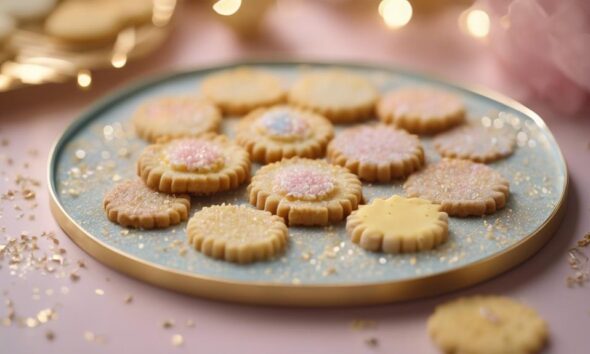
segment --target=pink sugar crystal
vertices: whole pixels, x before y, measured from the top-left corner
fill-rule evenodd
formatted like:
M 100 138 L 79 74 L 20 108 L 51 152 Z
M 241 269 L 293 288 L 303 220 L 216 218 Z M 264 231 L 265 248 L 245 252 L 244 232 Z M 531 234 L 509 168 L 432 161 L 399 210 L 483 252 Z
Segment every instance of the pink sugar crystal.
M 175 166 L 182 166 L 190 171 L 194 171 L 202 169 L 210 168 L 221 160 L 223 156 L 219 148 L 213 143 L 209 141 L 196 139 L 183 139 L 173 143 L 167 152 L 169 162 Z
M 323 196 L 330 192 L 334 187 L 334 179 L 329 173 L 313 166 L 297 165 L 286 167 L 279 171 L 275 177 L 274 184 L 274 188 L 290 197 L 299 198 L 310 198 Z
M 266 113 L 260 118 L 259 122 L 270 134 L 281 136 L 292 135 L 303 136 L 307 133 L 309 126 L 305 120 L 299 117 L 296 113 L 286 109 L 278 109 Z

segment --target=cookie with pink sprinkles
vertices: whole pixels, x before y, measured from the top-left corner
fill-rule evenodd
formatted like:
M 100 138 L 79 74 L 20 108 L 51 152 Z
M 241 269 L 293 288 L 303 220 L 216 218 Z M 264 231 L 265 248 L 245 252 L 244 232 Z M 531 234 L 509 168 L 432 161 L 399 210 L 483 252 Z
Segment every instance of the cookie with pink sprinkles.
M 330 164 L 322 160 L 314 160 L 296 157 L 267 165 L 258 170 L 248 187 L 250 203 L 261 209 L 268 211 L 283 218 L 288 225 L 324 226 L 344 220 L 353 210 L 357 209 L 362 200 L 362 190 L 361 183 L 357 176 L 349 172 L 346 168 Z
M 245 182 L 249 175 L 251 163 L 247 152 L 224 136 L 208 134 L 197 138 L 189 138 L 177 139 L 149 146 L 144 149 L 139 158 L 137 165 L 137 173 L 148 187 L 166 193 L 188 193 L 201 195 L 214 193 L 233 189 Z
M 333 136 L 333 128 L 331 123 L 324 117 L 314 113 L 285 105 L 281 105 L 266 109 L 259 109 L 249 114 L 240 121 L 237 129 L 236 142 L 249 152 L 252 160 L 263 163 L 269 163 L 296 156 L 311 158 L 318 158 L 324 155 L 327 143 Z
M 172 139 L 186 137 L 196 137 L 205 133 L 218 131 L 222 120 L 221 111 L 212 103 L 205 100 L 193 97 L 166 97 L 148 101 L 141 105 L 135 113 L 133 117 L 133 122 L 135 130 L 138 136 L 145 140 L 152 142 L 164 139 Z
M 408 197 L 416 197 L 429 200 L 442 206 L 442 210 L 450 215 L 463 217 L 473 215 L 479 216 L 493 213 L 505 206 L 509 195 L 509 182 L 497 171 L 483 164 L 459 159 L 444 159 L 439 162 L 411 175 L 403 186 Z
M 424 150 L 417 136 L 408 133 L 385 125 L 377 125 L 373 126 L 362 126 L 349 128 L 337 135 L 335 139 L 330 142 L 327 149 L 327 158 L 329 162 L 346 167 L 362 179 L 369 182 L 388 182 L 394 179 L 404 177 L 412 173 L 422 167 L 424 163 Z

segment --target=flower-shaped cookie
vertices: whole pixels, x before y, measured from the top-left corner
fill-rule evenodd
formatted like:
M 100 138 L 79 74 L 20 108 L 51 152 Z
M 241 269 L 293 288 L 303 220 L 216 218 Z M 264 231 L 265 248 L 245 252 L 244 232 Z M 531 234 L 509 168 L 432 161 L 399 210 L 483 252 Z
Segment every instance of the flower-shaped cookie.
M 430 250 L 446 241 L 448 233 L 448 215 L 440 211 L 441 207 L 427 200 L 416 198 L 406 198 L 395 195 L 388 199 L 376 199 L 367 205 L 361 206 L 348 217 L 346 225 L 347 231 L 353 242 L 359 244 L 362 248 L 372 251 L 382 251 L 388 253 L 400 253 Z
M 239 263 L 268 260 L 284 250 L 287 243 L 288 231 L 287 227 L 281 218 L 270 213 L 244 206 L 228 205 L 215 205 L 210 207 L 206 207 L 195 213 L 188 223 L 187 228 L 188 241 L 199 251 L 211 257 Z
M 385 123 L 390 124 L 416 134 L 433 134 L 447 129 L 464 121 L 465 117 L 465 108 L 460 98 L 450 93 L 430 88 L 419 88 L 406 88 L 389 92 L 384 95 L 377 104 L 377 114 L 381 121 Z
M 509 182 L 496 171 L 486 165 L 465 160 L 453 159 L 444 159 L 439 162 L 424 169 L 410 176 L 404 185 L 404 189 L 409 197 L 420 197 L 442 205 L 442 210 L 453 216 L 483 215 L 492 213 L 504 207 L 509 195 Z
M 509 128 L 504 128 L 500 129 L 493 127 L 487 128 L 481 125 L 469 124 L 455 128 L 436 137 L 433 142 L 438 152 L 444 157 L 467 159 L 478 162 L 491 162 L 512 154 L 515 147 L 515 138 L 514 131 Z
M 327 119 L 317 114 L 286 106 L 277 106 L 267 109 L 259 109 L 249 114 L 240 121 L 237 131 L 236 142 L 247 150 L 254 161 L 265 163 L 273 162 L 296 156 L 311 158 L 317 158 L 323 156 L 327 144 L 333 135 L 333 127 Z
M 239 67 L 241 68 L 232 69 L 213 74 L 205 78 L 201 87 L 204 96 L 211 100 L 226 114 L 239 115 L 247 113 L 256 108 L 270 106 L 284 101 L 285 93 L 280 80 L 272 74 L 259 70 L 246 67 Z
M 150 142 L 154 142 L 158 140 L 179 138 L 184 137 L 196 137 L 208 132 L 217 132 L 222 120 L 221 114 L 215 105 L 208 101 L 192 97 L 167 97 L 148 101 L 139 107 L 134 116 L 133 121 L 137 134 L 142 138 Z
M 482 354 L 505 353 L 534 353 L 540 351 L 547 340 L 548 330 L 546 322 L 532 309 L 518 302 L 506 297 L 496 296 L 473 296 L 465 298 L 460 298 L 436 307 L 435 313 L 429 317 L 427 326 L 429 334 L 440 349 L 445 353 L 467 353 Z
M 103 202 L 104 209 L 109 220 L 126 227 L 143 228 L 143 229 L 162 228 L 178 224 L 188 218 L 188 214 L 190 207 L 190 198 L 185 195 L 170 195 L 158 192 L 148 188 L 140 179 L 122 181 L 105 195 Z
M 248 187 L 250 203 L 260 208 L 282 217 L 288 225 L 326 225 L 340 221 L 357 208 L 362 199 L 362 192 L 361 183 L 358 178 L 343 167 L 331 165 L 322 160 L 313 160 L 302 158 L 294 158 L 267 165 L 258 170 Z
M 324 70 L 304 74 L 294 84 L 288 94 L 288 99 L 291 104 L 317 112 L 334 122 L 354 122 L 370 118 L 374 111 L 375 104 L 378 98 L 378 91 L 372 83 L 364 77 L 348 71 L 340 70 Z
M 208 134 L 197 138 L 186 138 L 173 140 L 163 143 L 151 145 L 145 148 L 139 158 L 137 165 L 137 173 L 150 188 L 167 193 L 180 193 L 209 194 L 236 188 L 248 178 L 250 169 L 250 162 L 248 154 L 243 148 L 231 142 L 224 136 Z
M 338 135 L 328 144 L 327 155 L 328 161 L 346 167 L 351 171 L 356 174 L 363 180 L 371 182 L 387 182 L 397 178 L 406 176 L 419 169 L 424 163 L 424 151 L 418 138 L 403 131 L 384 125 L 362 126 L 347 129 Z

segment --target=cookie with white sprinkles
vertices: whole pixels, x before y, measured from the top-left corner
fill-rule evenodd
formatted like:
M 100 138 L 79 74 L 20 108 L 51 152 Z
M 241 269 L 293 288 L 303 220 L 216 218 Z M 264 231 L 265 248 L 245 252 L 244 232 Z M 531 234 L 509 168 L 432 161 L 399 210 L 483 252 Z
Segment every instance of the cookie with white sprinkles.
M 108 219 L 122 226 L 147 229 L 160 228 L 165 228 L 169 226 L 178 224 L 182 221 L 187 220 L 190 207 L 190 198 L 185 195 L 170 195 L 158 192 L 149 188 L 139 179 L 124 181 L 118 184 L 104 196 L 103 206 Z
M 314 160 L 302 158 L 292 158 L 267 165 L 258 170 L 248 187 L 250 203 L 261 209 L 266 210 L 283 218 L 288 225 L 316 225 L 323 226 L 343 220 L 355 209 L 362 200 L 362 189 L 360 180 L 353 174 L 343 167 L 332 165 L 322 160 Z
M 332 163 L 347 167 L 351 171 L 356 174 L 363 180 L 370 182 L 388 182 L 396 178 L 404 177 L 421 168 L 424 163 L 424 151 L 418 138 L 404 131 L 383 125 L 361 126 L 347 129 L 340 133 L 330 143 L 327 149 L 327 159 Z
M 467 124 L 453 129 L 449 131 L 436 136 L 433 142 L 435 147 L 440 154 L 444 157 L 467 159 L 477 162 L 491 162 L 502 158 L 508 156 L 513 153 L 516 143 L 514 131 L 509 128 L 505 128 L 485 127 L 479 124 Z
M 215 205 L 199 210 L 189 221 L 187 227 L 187 235 L 189 243 L 199 251 L 210 257 L 238 263 L 248 263 L 256 261 L 265 261 L 284 251 L 287 244 L 288 234 L 287 227 L 281 218 L 270 213 L 244 206 L 228 205 Z
M 137 165 L 137 173 L 150 188 L 167 193 L 211 194 L 236 188 L 248 179 L 251 163 L 247 152 L 224 136 L 211 134 L 207 134 L 197 138 L 184 138 L 147 146 L 140 155 Z
M 133 117 L 133 123 L 138 136 L 150 142 L 165 139 L 172 139 L 184 137 L 196 137 L 208 132 L 218 132 L 222 119 L 221 113 L 215 105 L 208 101 L 192 97 L 166 97 L 147 101 L 138 108 Z
M 407 196 L 423 198 L 442 205 L 442 210 L 453 216 L 483 215 L 492 213 L 504 207 L 509 195 L 509 182 L 498 172 L 486 165 L 465 160 L 453 159 L 444 159 L 439 162 L 428 166 L 424 169 L 410 176 L 404 184 L 404 189 Z
M 324 155 L 327 143 L 333 137 L 333 128 L 331 123 L 325 118 L 317 114 L 292 107 L 282 105 L 272 107 L 267 109 L 263 108 L 253 111 L 241 120 L 237 129 L 236 142 L 249 152 L 252 160 L 263 163 L 269 163 L 296 156 L 311 158 L 318 158 Z
M 377 114 L 380 120 L 386 124 L 390 124 L 414 134 L 431 134 L 443 131 L 463 122 L 465 118 L 465 108 L 463 103 L 459 97 L 451 93 L 432 88 L 420 87 L 409 87 L 389 92 L 382 96 L 377 105 Z
M 547 341 L 548 331 L 546 322 L 531 308 L 509 298 L 500 296 L 471 296 L 473 297 L 460 298 L 438 306 L 428 320 L 428 333 L 439 348 L 445 353 L 495 354 L 504 353 L 526 354 L 539 352 Z

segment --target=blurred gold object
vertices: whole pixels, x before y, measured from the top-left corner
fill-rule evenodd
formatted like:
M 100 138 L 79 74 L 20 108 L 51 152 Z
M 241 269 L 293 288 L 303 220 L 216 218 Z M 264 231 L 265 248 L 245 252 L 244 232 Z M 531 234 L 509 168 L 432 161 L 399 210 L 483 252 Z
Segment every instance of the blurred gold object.
M 232 29 L 237 34 L 242 37 L 251 37 L 257 34 L 259 30 L 265 14 L 276 2 L 276 0 L 258 0 L 254 1 L 230 0 L 218 0 L 211 1 L 213 10 L 219 20 Z
M 122 68 L 130 60 L 147 55 L 163 43 L 169 32 L 169 26 L 177 5 L 177 0 L 154 0 L 151 20 L 146 23 L 127 27 L 121 30 L 112 42 L 104 45 L 84 48 L 64 42 L 43 32 L 39 24 L 26 24 L 16 30 L 7 42 L 3 51 L 4 55 L 0 60 L 0 92 L 10 90 L 29 85 L 34 85 L 52 82 L 61 82 L 75 78 L 78 82 L 78 86 L 85 89 L 90 87 L 92 81 L 91 70 L 107 67 Z

